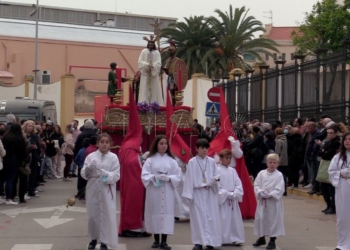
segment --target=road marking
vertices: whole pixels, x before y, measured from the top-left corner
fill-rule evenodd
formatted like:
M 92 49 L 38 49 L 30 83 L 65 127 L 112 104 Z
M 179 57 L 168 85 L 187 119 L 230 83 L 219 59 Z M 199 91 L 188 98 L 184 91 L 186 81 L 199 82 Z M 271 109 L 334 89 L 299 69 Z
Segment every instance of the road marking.
M 243 250 L 258 250 L 259 248 L 252 246 L 242 246 Z M 276 248 L 277 250 L 281 250 L 281 247 L 280 249 L 277 245 Z M 265 250 L 265 245 L 264 248 Z M 262 249 L 261 247 L 260 249 Z
M 50 212 L 58 210 L 72 212 L 77 212 L 86 213 L 86 208 L 84 207 L 75 207 L 75 206 L 67 208 L 65 207 L 67 206 L 63 205 L 61 206 L 50 207 L 32 208 L 24 207 L 20 208 L 4 210 L 0 210 L 0 214 L 3 214 L 12 218 L 14 218 L 18 216 L 19 214 L 38 213 L 46 212 Z M 119 212 L 121 211 L 116 211 L 117 214 L 121 213 Z
M 59 225 L 66 223 L 70 221 L 74 220 L 74 218 L 69 218 L 61 219 L 59 218 L 62 214 L 64 211 L 61 210 L 57 210 L 51 218 L 47 219 L 34 219 L 35 221 L 46 229 Z
M 251 223 L 243 222 L 244 227 L 247 227 L 254 228 L 254 223 Z
M 126 244 L 118 244 L 118 245 L 117 249 L 120 250 L 127 250 Z M 100 249 L 100 244 L 97 244 L 95 249 Z M 107 249 L 114 250 L 113 248 L 109 248 Z M 88 245 L 87 248 L 85 249 L 88 249 Z
M 53 244 L 17 244 L 10 250 L 51 250 Z
M 171 249 L 174 250 L 192 250 L 194 245 L 172 245 L 170 244 Z

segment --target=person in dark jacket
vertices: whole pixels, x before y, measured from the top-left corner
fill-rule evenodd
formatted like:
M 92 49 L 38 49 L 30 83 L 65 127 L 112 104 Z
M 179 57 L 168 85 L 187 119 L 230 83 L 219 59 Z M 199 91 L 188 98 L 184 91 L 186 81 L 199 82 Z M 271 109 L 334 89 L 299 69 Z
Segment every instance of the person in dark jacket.
M 94 130 L 94 124 L 92 120 L 88 119 L 89 120 L 86 120 L 84 124 L 84 128 L 83 132 L 79 134 L 75 143 L 74 150 L 73 149 L 74 155 L 74 160 L 80 150 L 83 146 L 83 140 L 86 138 L 91 138 L 91 136 L 96 135 L 96 132 Z
M 298 128 L 294 128 L 290 129 L 289 134 L 287 137 L 288 145 L 288 169 L 287 173 L 288 177 L 288 183 L 290 184 L 289 188 L 291 189 L 296 188 L 298 187 L 299 177 L 299 171 L 302 165 L 304 159 L 303 155 L 302 140 L 303 139 Z
M 11 127 L 15 122 L 16 121 L 16 117 L 12 114 L 8 114 L 6 117 L 6 122 L 5 131 L 9 131 Z
M 327 130 L 327 137 L 328 141 L 325 143 L 324 147 L 320 150 L 319 155 L 322 159 L 322 160 L 326 160 L 328 161 L 332 160 L 332 159 L 339 149 L 341 145 L 340 138 L 337 134 L 339 131 L 339 125 L 337 124 L 333 124 Z M 336 212 L 335 201 L 335 188 L 332 184 L 328 183 L 321 183 L 321 191 L 325 201 L 327 204 L 327 208 L 322 211 L 326 214 L 335 214 Z
M 317 157 L 319 149 L 319 147 L 316 143 L 316 137 L 320 135 L 320 132 L 317 130 L 316 123 L 312 122 L 308 122 L 307 125 L 307 129 L 309 134 L 305 152 L 306 162 L 308 169 L 308 175 L 309 179 L 308 180 L 309 184 L 304 188 L 312 188 L 315 183 L 316 175 L 318 170 L 317 167 Z M 319 190 L 311 190 L 316 192 Z
M 259 127 L 253 126 L 252 131 L 253 131 L 254 137 L 252 141 L 247 145 L 249 152 L 252 164 L 253 175 L 254 179 L 255 179 L 258 174 L 263 168 L 262 160 L 263 160 L 266 153 L 264 139 L 262 135 Z
M 0 172 L 0 193 L 3 193 L 4 183 L 6 183 L 5 190 L 6 197 L 6 201 L 0 198 L 0 203 L 6 203 L 6 205 L 15 205 L 19 204 L 11 199 L 12 194 L 12 190 L 13 182 L 16 176 L 19 167 L 21 163 L 25 160 L 26 154 L 26 143 L 22 133 L 21 126 L 18 124 L 12 124 L 9 131 L 3 136 L 2 141 L 5 151 L 6 149 L 6 154 L 3 160 L 3 168 Z

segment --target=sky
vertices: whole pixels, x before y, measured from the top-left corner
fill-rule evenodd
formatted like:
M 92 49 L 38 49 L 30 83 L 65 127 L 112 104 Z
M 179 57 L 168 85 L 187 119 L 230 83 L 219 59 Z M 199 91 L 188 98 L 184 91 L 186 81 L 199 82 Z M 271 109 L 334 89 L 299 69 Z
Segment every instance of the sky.
M 55 6 L 73 8 L 117 12 L 124 13 L 126 12 L 134 14 L 147 15 L 157 17 L 171 17 L 178 18 L 179 21 L 183 21 L 183 18 L 198 15 L 210 16 L 215 14 L 214 10 L 219 9 L 223 11 L 228 11 L 230 3 L 235 8 L 244 6 L 250 10 L 248 14 L 253 16 L 264 24 L 267 24 L 271 22 L 269 18 L 270 14 L 266 12 L 272 11 L 273 23 L 274 26 L 296 26 L 304 20 L 305 12 L 310 12 L 317 0 L 228 0 L 141 0 L 40 0 L 39 5 Z M 36 3 L 36 0 L 4 0 L 8 2 L 27 3 L 31 4 Z

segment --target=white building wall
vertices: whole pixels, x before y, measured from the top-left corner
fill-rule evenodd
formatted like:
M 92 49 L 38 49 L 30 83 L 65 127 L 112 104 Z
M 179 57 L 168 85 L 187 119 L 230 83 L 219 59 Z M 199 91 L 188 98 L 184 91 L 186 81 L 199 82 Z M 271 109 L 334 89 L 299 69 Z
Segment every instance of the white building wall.
M 1 86 L 0 87 L 0 100 L 12 100 L 16 98 L 17 97 L 24 97 L 25 93 L 25 84 L 23 84 L 15 87 Z

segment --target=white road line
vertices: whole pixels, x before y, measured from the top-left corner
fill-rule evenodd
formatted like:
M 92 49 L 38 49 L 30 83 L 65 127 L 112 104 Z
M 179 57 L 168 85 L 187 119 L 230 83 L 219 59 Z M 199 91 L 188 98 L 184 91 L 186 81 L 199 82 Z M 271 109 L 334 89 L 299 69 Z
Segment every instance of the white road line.
M 260 250 L 265 249 L 266 249 L 266 245 L 264 246 L 259 247 L 249 246 L 242 246 L 243 250 L 257 250 L 262 249 Z M 277 250 L 283 250 L 277 246 L 276 247 Z
M 17 244 L 10 250 L 51 250 L 53 244 Z
M 335 248 L 336 247 L 331 247 L 317 246 L 316 249 L 321 250 L 334 250 Z
M 118 248 L 116 249 L 121 250 L 127 250 L 126 244 L 118 244 Z M 100 244 L 97 244 L 95 249 L 100 249 Z M 112 248 L 108 248 L 108 249 L 113 250 Z M 88 246 L 85 248 L 88 249 Z

